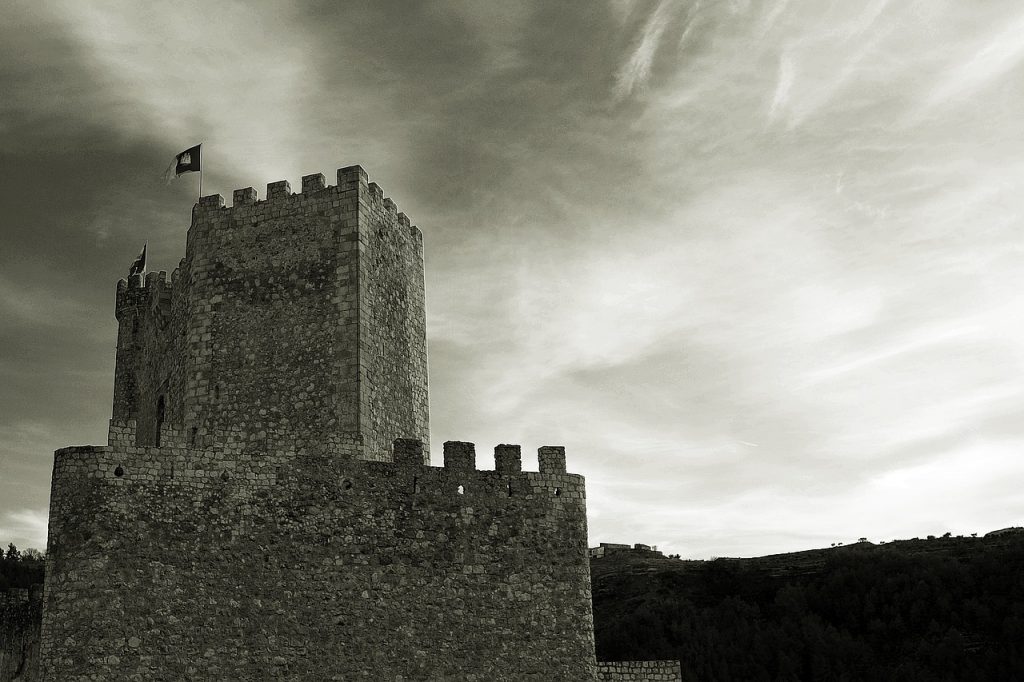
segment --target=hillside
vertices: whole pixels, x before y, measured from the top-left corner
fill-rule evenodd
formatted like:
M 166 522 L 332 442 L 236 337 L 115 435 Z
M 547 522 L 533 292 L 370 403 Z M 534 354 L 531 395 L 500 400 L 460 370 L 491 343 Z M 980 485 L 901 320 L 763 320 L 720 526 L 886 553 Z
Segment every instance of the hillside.
M 977 680 L 1024 679 L 1024 533 L 1016 532 L 977 538 L 944 538 L 898 541 L 878 546 L 865 542 L 849 546 L 754 558 L 690 562 L 643 551 L 619 552 L 591 561 L 598 660 L 681 659 L 687 680 Z

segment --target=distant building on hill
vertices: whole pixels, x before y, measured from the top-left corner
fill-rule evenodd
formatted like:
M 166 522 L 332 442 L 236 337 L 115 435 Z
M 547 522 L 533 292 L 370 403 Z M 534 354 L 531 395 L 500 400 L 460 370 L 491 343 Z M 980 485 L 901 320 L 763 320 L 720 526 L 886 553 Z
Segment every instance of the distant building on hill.
M 594 547 L 588 548 L 588 554 L 590 558 L 602 558 L 610 554 L 633 551 L 644 552 L 650 552 L 662 554 L 657 548 L 657 546 L 638 543 L 633 545 L 612 543 L 600 543 L 598 547 Z

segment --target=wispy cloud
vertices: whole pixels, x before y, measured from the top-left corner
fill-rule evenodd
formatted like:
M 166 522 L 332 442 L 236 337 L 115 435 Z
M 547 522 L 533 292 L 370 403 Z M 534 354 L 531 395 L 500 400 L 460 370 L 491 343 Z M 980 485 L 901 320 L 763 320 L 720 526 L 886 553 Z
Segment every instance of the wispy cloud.
M 676 4 L 671 0 L 662 0 L 651 14 L 642 31 L 636 47 L 617 73 L 614 92 L 616 98 L 621 100 L 627 97 L 644 84 L 650 75 L 652 64 Z
M 1024 58 L 1024 41 L 1020 40 L 1024 32 L 1024 14 L 1009 21 L 1001 17 L 998 22 L 999 28 L 981 35 L 969 49 L 971 53 L 966 55 L 960 50 L 949 70 L 941 76 L 926 102 L 927 109 L 952 100 L 964 100 L 983 88 L 998 81 L 1019 66 Z

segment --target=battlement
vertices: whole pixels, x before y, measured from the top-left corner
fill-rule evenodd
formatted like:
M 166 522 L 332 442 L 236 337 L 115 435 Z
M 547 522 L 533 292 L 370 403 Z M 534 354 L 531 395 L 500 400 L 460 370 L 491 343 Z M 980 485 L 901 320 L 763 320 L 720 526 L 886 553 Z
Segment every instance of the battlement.
M 232 204 L 227 206 L 223 195 L 217 194 L 200 197 L 194 209 L 194 218 L 199 218 L 213 212 L 224 212 L 262 210 L 270 210 L 284 203 L 302 204 L 309 202 L 329 202 L 348 192 L 356 192 L 359 199 L 369 208 L 380 211 L 388 223 L 399 225 L 419 240 L 422 236 L 420 230 L 412 224 L 407 216 L 399 211 L 397 205 L 390 197 L 386 197 L 383 190 L 377 183 L 368 181 L 368 176 L 361 166 L 356 165 L 338 169 L 336 173 L 337 185 L 327 185 L 325 176 L 321 173 L 306 175 L 301 178 L 301 192 L 292 192 L 290 182 L 284 179 L 267 184 L 266 199 L 259 199 L 257 190 L 250 186 L 232 191 Z
M 424 464 L 422 441 L 401 438 L 393 443 L 392 462 L 338 458 L 326 453 L 270 451 L 234 453 L 218 448 L 102 446 L 69 447 L 56 451 L 51 499 L 43 659 L 49 679 L 71 679 L 83 669 L 103 679 L 146 675 L 155 660 L 169 679 L 187 679 L 198 652 L 213 651 L 204 660 L 210 679 L 258 679 L 276 668 L 286 678 L 461 679 L 467 670 L 484 680 L 592 679 L 594 668 L 584 478 L 576 474 L 519 471 L 518 445 L 495 447 L 495 470 L 477 470 L 473 443 L 447 442 L 444 467 Z M 177 638 L 174 647 L 165 647 L 169 632 Z M 126 644 L 124 632 L 133 633 L 135 644 Z M 529 633 L 529 647 L 518 633 Z
M 256 486 L 277 484 L 283 467 L 307 466 L 312 461 L 321 469 L 330 457 L 298 456 L 293 452 L 258 454 L 235 453 L 216 447 L 205 448 L 190 446 L 180 438 L 165 436 L 165 447 L 135 447 L 133 434 L 134 422 L 120 424 L 112 423 L 110 444 L 106 446 L 72 446 L 55 451 L 54 482 L 63 481 L 81 478 L 103 479 L 116 485 L 143 484 L 183 484 L 193 486 L 201 480 L 215 486 L 235 481 L 233 485 Z M 564 448 L 549 446 L 539 448 L 539 453 L 553 449 L 561 450 L 563 466 L 560 471 L 545 465 L 535 472 L 521 470 L 520 446 L 503 444 L 495 447 L 495 470 L 476 469 L 474 443 L 454 441 L 444 442 L 444 463 L 440 468 L 424 463 L 423 443 L 415 439 L 397 439 L 394 443 L 391 462 L 355 460 L 339 460 L 338 466 L 330 465 L 339 480 L 350 480 L 355 476 L 365 477 L 365 485 L 373 488 L 375 480 L 390 481 L 397 472 L 410 471 L 416 476 L 416 492 L 467 495 L 479 501 L 488 496 L 504 498 L 520 495 L 562 498 L 566 502 L 585 499 L 584 480 L 580 475 L 566 473 L 564 469 Z
M 168 281 L 167 272 L 162 270 L 141 274 L 132 275 L 118 281 L 116 291 L 115 316 L 120 320 L 122 313 L 129 309 L 148 309 L 168 314 L 172 296 L 172 284 Z

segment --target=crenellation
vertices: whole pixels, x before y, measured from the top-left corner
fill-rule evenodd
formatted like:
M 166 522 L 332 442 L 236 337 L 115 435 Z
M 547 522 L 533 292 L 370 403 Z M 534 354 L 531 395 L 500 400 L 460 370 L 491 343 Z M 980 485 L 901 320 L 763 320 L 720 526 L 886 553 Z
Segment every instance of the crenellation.
M 218 209 L 225 208 L 225 201 L 222 195 L 218 194 L 209 195 L 200 197 L 197 205 L 201 208 L 210 209 Z
M 475 444 L 468 442 L 452 441 L 448 441 L 443 444 L 443 465 L 445 469 L 468 471 L 475 470 L 476 466 L 475 459 Z
M 301 180 L 302 185 L 302 193 L 305 194 L 322 190 L 326 188 L 325 180 L 325 176 L 321 173 L 314 174 L 303 176 Z
M 144 287 L 150 289 L 154 289 L 165 284 L 166 282 L 166 271 L 152 271 L 145 274 L 144 283 Z
M 365 170 L 359 164 L 342 168 L 337 171 L 337 185 L 340 191 L 345 191 L 359 189 L 359 186 L 368 186 L 368 176 Z
M 381 206 L 384 200 L 384 196 L 383 191 L 379 185 L 373 181 L 368 184 L 368 190 L 371 201 L 375 207 Z
M 234 190 L 232 196 L 232 207 L 234 208 L 253 205 L 258 202 L 258 195 L 257 191 L 252 186 Z
M 499 473 L 508 475 L 515 474 L 522 472 L 522 467 L 521 446 L 512 444 L 500 444 L 494 447 L 495 470 Z
M 420 477 L 420 493 L 446 496 L 460 484 L 479 496 L 476 504 L 487 504 L 488 496 L 498 504 L 507 496 L 507 480 L 514 480 L 519 491 L 529 491 L 525 498 L 552 503 L 550 492 L 557 487 L 562 491 L 560 502 L 584 499 L 584 479 L 576 474 L 549 475 L 538 472 L 500 472 L 475 469 L 465 464 L 471 443 L 450 442 L 462 457 L 463 465 L 435 467 L 423 461 L 423 443 L 415 439 L 395 439 L 392 461 L 343 460 L 325 455 L 308 455 L 297 459 L 295 453 L 239 453 L 223 447 L 198 448 L 182 443 L 170 443 L 159 447 L 112 444 L 104 446 L 71 446 L 55 451 L 55 479 L 66 485 L 82 477 L 103 479 L 115 485 L 144 484 L 161 479 L 167 484 L 192 486 L 197 481 L 208 481 L 210 485 L 219 485 L 236 477 L 222 478 L 222 472 L 250 471 L 253 477 L 238 475 L 238 480 L 258 481 L 247 485 L 259 486 L 277 478 L 269 476 L 271 470 L 309 467 L 337 472 L 331 476 L 364 481 L 363 486 L 373 488 L 378 480 L 390 481 L 398 470 L 414 470 Z
M 398 220 L 397 216 L 398 212 L 395 202 L 389 197 L 385 197 L 383 200 L 383 208 L 387 218 L 388 226 L 396 224 Z
M 424 456 L 423 442 L 417 439 L 407 439 L 403 438 L 394 440 L 393 455 L 393 463 L 399 466 L 420 466 L 429 465 L 429 461 Z
M 539 470 L 543 473 L 558 474 L 562 474 L 566 473 L 566 469 L 565 450 L 563 446 L 543 446 L 538 449 L 538 456 Z
M 267 186 L 267 201 L 274 201 L 286 198 L 291 196 L 291 192 L 290 183 L 286 180 L 282 180 L 269 183 Z

